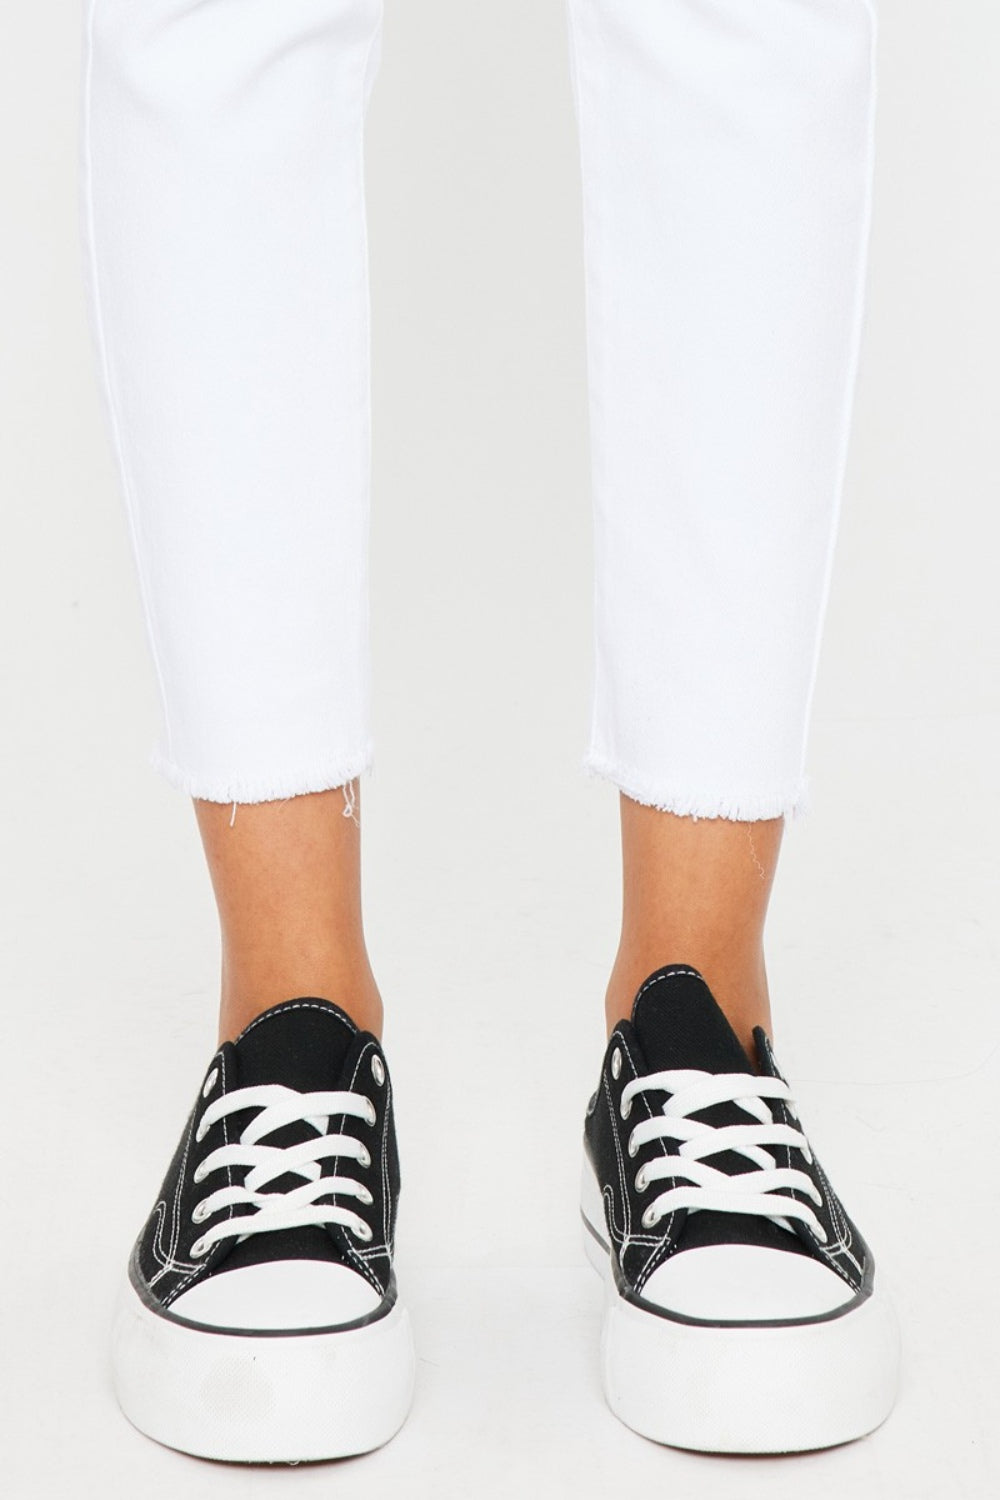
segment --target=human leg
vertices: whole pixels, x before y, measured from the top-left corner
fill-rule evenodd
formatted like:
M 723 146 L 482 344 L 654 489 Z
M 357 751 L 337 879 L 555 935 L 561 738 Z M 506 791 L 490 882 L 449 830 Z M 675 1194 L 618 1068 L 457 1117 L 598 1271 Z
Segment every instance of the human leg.
M 602 1356 L 607 1400 L 627 1424 L 660 1441 L 727 1452 L 819 1447 L 867 1432 L 887 1415 L 896 1390 L 896 1329 L 869 1251 L 815 1161 L 772 1053 L 762 931 L 785 818 L 805 805 L 805 741 L 839 505 L 860 327 L 871 174 L 873 13 L 864 0 L 569 0 L 574 84 L 582 149 L 596 539 L 596 673 L 588 766 L 620 788 L 625 885 L 622 936 L 605 1003 L 611 1036 L 587 1119 L 582 1203 L 588 1251 L 609 1277 Z
M 620 807 L 623 860 L 623 917 L 620 944 L 605 1000 L 608 1031 L 630 1013 L 636 991 L 646 976 L 664 963 L 683 962 L 695 965 L 705 976 L 749 1054 L 753 1056 L 753 1028 L 759 1025 L 772 1032 L 763 943 L 765 918 L 783 832 L 782 818 L 753 823 L 719 818 L 694 820 L 640 804 L 622 794 Z
M 216 1458 L 279 1461 L 342 1456 L 384 1443 L 404 1420 L 413 1387 L 413 1344 L 391 1271 L 399 1180 L 388 1067 L 378 1040 L 382 1010 L 361 933 L 358 830 L 350 802 L 354 779 L 369 765 L 366 560 L 368 456 L 367 300 L 361 128 L 379 42 L 379 0 L 148 0 L 90 0 L 87 11 L 84 153 L 84 222 L 97 346 L 165 716 L 153 763 L 195 800 L 224 934 L 221 1036 L 153 1210 L 135 1245 L 114 1326 L 114 1384 L 125 1412 L 142 1431 L 183 1450 Z
M 354 784 L 343 796 L 340 789 L 229 809 L 228 805 L 198 800 L 195 807 L 219 911 L 222 939 L 221 1040 L 233 1040 L 260 1011 L 292 994 L 324 995 L 338 1000 L 362 1029 L 381 1035 L 383 1006 L 365 946 L 361 911 L 359 793 Z
M 860 328 L 871 175 L 872 26 L 867 0 L 639 1 L 625 6 L 570 0 L 575 88 L 582 148 L 595 496 L 595 684 L 588 766 L 621 787 L 625 898 L 622 942 L 607 995 L 609 1024 L 626 1011 L 643 972 L 671 957 L 701 963 L 746 1042 L 756 1021 L 769 1021 L 761 936 L 784 818 L 804 806 L 806 734 L 840 498 Z

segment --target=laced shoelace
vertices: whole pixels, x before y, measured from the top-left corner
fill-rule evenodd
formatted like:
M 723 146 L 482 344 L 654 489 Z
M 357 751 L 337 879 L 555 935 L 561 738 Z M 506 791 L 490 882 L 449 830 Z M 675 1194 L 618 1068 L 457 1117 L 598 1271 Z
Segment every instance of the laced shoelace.
M 661 1110 L 632 1128 L 627 1145 L 631 1158 L 653 1141 L 676 1141 L 677 1147 L 645 1162 L 635 1176 L 636 1191 L 644 1194 L 653 1183 L 666 1179 L 679 1184 L 659 1193 L 644 1210 L 641 1223 L 649 1230 L 674 1209 L 709 1210 L 763 1216 L 794 1233 L 790 1220 L 800 1220 L 825 1244 L 828 1236 L 810 1206 L 789 1195 L 789 1190 L 800 1191 L 819 1206 L 824 1202 L 809 1174 L 791 1167 L 780 1167 L 768 1148 L 782 1146 L 801 1151 L 809 1165 L 813 1159 L 806 1137 L 799 1129 L 774 1119 L 766 1099 L 784 1100 L 797 1121 L 788 1085 L 782 1079 L 744 1074 L 713 1074 L 697 1070 L 668 1070 L 631 1080 L 622 1092 L 620 1110 L 623 1121 L 629 1118 L 634 1098 L 652 1090 L 668 1092 Z M 756 1123 L 714 1126 L 690 1117 L 723 1103 L 735 1104 Z M 710 1165 L 706 1158 L 724 1152 L 738 1152 L 757 1169 L 732 1174 Z
M 328 1133 L 331 1116 L 356 1117 L 374 1126 L 378 1115 L 369 1097 L 351 1091 L 302 1092 L 280 1085 L 263 1085 L 236 1090 L 209 1104 L 201 1118 L 194 1140 L 201 1142 L 211 1126 L 228 1115 L 251 1108 L 257 1111 L 237 1141 L 213 1150 L 198 1166 L 192 1176 L 196 1184 L 225 1168 L 247 1167 L 242 1183 L 219 1187 L 197 1203 L 191 1217 L 198 1224 L 227 1208 L 247 1208 L 210 1226 L 191 1248 L 191 1255 L 199 1259 L 222 1238 L 334 1223 L 345 1227 L 359 1240 L 370 1243 L 374 1234 L 369 1224 L 347 1204 L 318 1201 L 338 1195 L 371 1207 L 374 1198 L 366 1186 L 350 1176 L 323 1174 L 321 1162 L 334 1156 L 355 1161 L 364 1169 L 371 1165 L 370 1153 L 361 1141 L 347 1133 Z M 304 1123 L 316 1130 L 315 1138 L 284 1147 L 263 1144 L 265 1137 L 292 1123 Z M 284 1191 L 264 1191 L 268 1184 L 288 1173 L 303 1178 L 301 1184 Z

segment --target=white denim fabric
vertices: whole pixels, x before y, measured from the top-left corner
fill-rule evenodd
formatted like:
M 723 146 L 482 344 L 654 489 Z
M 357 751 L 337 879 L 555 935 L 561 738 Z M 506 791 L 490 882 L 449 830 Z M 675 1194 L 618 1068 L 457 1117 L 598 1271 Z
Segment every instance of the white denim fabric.
M 587 766 L 638 800 L 684 814 L 752 819 L 797 812 L 804 806 L 806 737 L 845 463 L 862 312 L 872 173 L 874 14 L 868 0 L 568 0 L 573 87 L 581 144 L 596 542 L 595 687 Z M 380 50 L 381 0 L 86 0 L 82 205 L 93 326 L 165 716 L 153 763 L 179 788 L 208 800 L 254 802 L 338 786 L 370 767 L 367 563 L 369 444 L 368 295 L 362 125 Z

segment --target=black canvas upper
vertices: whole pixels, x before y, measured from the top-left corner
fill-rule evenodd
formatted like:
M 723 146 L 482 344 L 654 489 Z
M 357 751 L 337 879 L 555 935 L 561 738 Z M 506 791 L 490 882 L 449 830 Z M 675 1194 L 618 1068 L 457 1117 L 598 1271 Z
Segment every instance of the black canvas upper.
M 781 1078 L 770 1042 L 762 1028 L 754 1030 L 758 1061 L 754 1067 L 700 974 L 689 966 L 669 965 L 650 976 L 636 996 L 630 1020 L 619 1023 L 609 1039 L 598 1089 L 589 1104 L 585 1125 L 585 1146 L 603 1195 L 606 1226 L 621 1288 L 637 1297 L 656 1268 L 676 1253 L 710 1244 L 747 1243 L 808 1255 L 825 1263 L 843 1279 L 851 1294 L 868 1290 L 874 1269 L 869 1249 L 840 1203 L 814 1155 L 811 1165 L 804 1151 L 788 1146 L 769 1147 L 779 1167 L 790 1167 L 808 1175 L 823 1195 L 820 1207 L 796 1188 L 781 1191 L 808 1203 L 828 1236 L 825 1245 L 801 1220 L 790 1220 L 794 1235 L 764 1216 L 708 1210 L 676 1209 L 651 1228 L 642 1226 L 642 1215 L 653 1194 L 638 1191 L 634 1179 L 642 1163 L 670 1153 L 673 1143 L 657 1138 L 629 1157 L 628 1139 L 637 1121 L 658 1114 L 667 1096 L 666 1091 L 649 1090 L 634 1096 L 630 1118 L 621 1119 L 622 1093 L 631 1080 L 674 1069 L 694 1069 L 710 1073 L 749 1073 Z M 735 1103 L 721 1103 L 692 1117 L 714 1126 L 750 1123 Z M 731 1174 L 755 1170 L 747 1158 L 733 1151 L 710 1156 L 710 1165 Z M 767 1100 L 775 1120 L 802 1129 L 783 1100 Z M 656 1192 L 666 1192 L 679 1179 L 662 1179 L 656 1182 Z M 619 1076 L 614 1078 L 613 1060 L 617 1051 L 621 1060 Z
M 153 1209 L 134 1247 L 129 1271 L 146 1304 L 163 1310 L 192 1285 L 218 1273 L 264 1261 L 304 1258 L 342 1263 L 362 1275 L 384 1299 L 393 1295 L 392 1256 L 399 1187 L 399 1169 L 388 1068 L 378 1039 L 359 1029 L 341 1009 L 322 998 L 302 997 L 274 1006 L 251 1023 L 233 1043 L 223 1043 L 207 1067 L 201 1084 L 216 1076 L 206 1097 L 200 1089 Z M 375 1234 L 369 1243 L 358 1240 L 344 1225 L 328 1224 L 254 1233 L 239 1241 L 231 1235 L 214 1244 L 203 1258 L 192 1257 L 191 1249 L 208 1225 L 248 1211 L 245 1205 L 231 1206 L 199 1224 L 192 1221 L 193 1207 L 215 1188 L 243 1181 L 247 1167 L 225 1168 L 198 1184 L 192 1178 L 197 1165 L 221 1146 L 235 1141 L 257 1111 L 241 1110 L 217 1120 L 198 1143 L 194 1135 L 209 1103 L 240 1088 L 279 1083 L 300 1092 L 351 1091 L 368 1097 L 377 1113 L 374 1124 L 353 1116 L 331 1117 L 328 1132 L 348 1134 L 363 1142 L 372 1159 L 366 1170 L 353 1158 L 329 1158 L 319 1162 L 323 1176 L 348 1176 L 368 1187 L 375 1202 L 361 1211 Z M 267 1136 L 264 1144 L 283 1147 L 316 1137 L 306 1122 L 293 1122 Z M 291 1174 L 269 1182 L 266 1192 L 282 1192 L 303 1180 Z M 383 1082 L 379 1083 L 371 1070 L 373 1056 L 381 1061 Z M 357 1199 L 343 1198 L 345 1205 L 357 1209 Z M 325 1201 L 335 1203 L 338 1197 L 332 1192 Z

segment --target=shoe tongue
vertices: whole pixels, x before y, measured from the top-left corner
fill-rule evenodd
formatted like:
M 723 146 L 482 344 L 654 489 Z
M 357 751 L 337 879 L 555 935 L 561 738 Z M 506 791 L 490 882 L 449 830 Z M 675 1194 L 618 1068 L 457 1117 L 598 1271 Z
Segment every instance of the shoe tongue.
M 340 1085 L 345 1061 L 359 1030 L 346 1014 L 330 1001 L 311 997 L 301 997 L 272 1007 L 248 1026 L 235 1042 L 240 1088 L 278 1083 L 303 1092 L 337 1089 Z
M 346 1088 L 345 1067 L 360 1030 L 334 1003 L 317 997 L 300 997 L 270 1008 L 245 1029 L 234 1043 L 237 1079 L 233 1088 L 280 1084 L 301 1092 L 334 1091 Z M 330 1232 L 320 1226 L 308 1226 L 251 1235 L 234 1244 L 216 1271 L 227 1271 L 267 1261 L 304 1259 L 343 1262 L 343 1256 Z M 315 1139 L 315 1129 L 305 1121 L 294 1121 L 269 1134 L 263 1144 L 282 1148 Z M 301 1184 L 302 1177 L 289 1173 L 269 1182 L 267 1192 L 286 1192 Z M 238 1111 L 231 1117 L 234 1134 L 238 1135 L 253 1118 L 254 1111 Z M 335 1163 L 327 1161 L 323 1171 L 332 1172 Z
M 670 965 L 656 972 L 641 988 L 633 1006 L 632 1023 L 649 1070 L 655 1072 L 671 1069 L 694 1069 L 715 1073 L 756 1072 L 736 1035 L 700 973 L 687 965 Z
M 688 965 L 670 965 L 656 972 L 642 987 L 633 1007 L 632 1024 L 650 1072 L 690 1068 L 713 1073 L 757 1073 L 741 1044 L 702 976 Z M 677 1231 L 679 1250 L 711 1245 L 739 1243 L 792 1252 L 808 1253 L 795 1235 L 764 1217 L 703 1210 L 686 1215 Z M 695 1118 L 715 1126 L 751 1123 L 748 1116 L 734 1103 L 722 1102 L 697 1113 Z M 754 1169 L 747 1159 L 734 1152 L 723 1152 L 709 1158 L 712 1166 L 732 1174 Z

